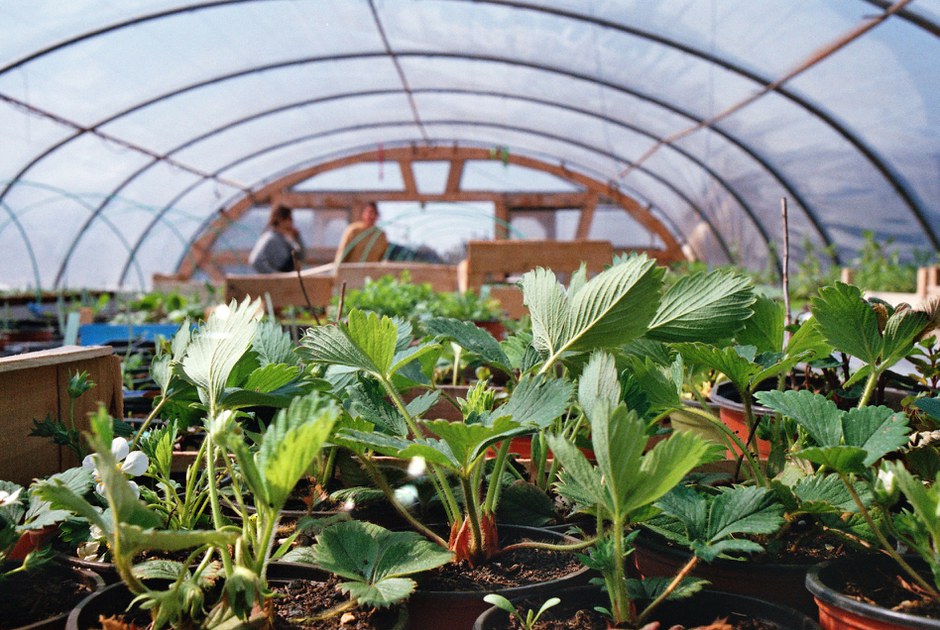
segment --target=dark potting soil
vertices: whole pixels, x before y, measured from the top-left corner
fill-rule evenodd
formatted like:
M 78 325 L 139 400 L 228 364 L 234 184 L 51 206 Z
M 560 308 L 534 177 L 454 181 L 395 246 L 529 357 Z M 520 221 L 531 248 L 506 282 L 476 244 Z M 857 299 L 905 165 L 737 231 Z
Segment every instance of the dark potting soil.
M 902 613 L 932 618 L 940 619 L 940 604 L 928 596 L 914 583 L 894 571 L 872 566 L 870 571 L 852 575 L 841 590 L 845 595 L 863 602 Z
M 273 590 L 278 595 L 273 601 L 273 627 L 279 630 L 334 630 L 339 627 L 348 630 L 386 630 L 394 626 L 402 608 L 396 607 L 381 609 L 353 610 L 335 615 L 319 620 L 312 619 L 322 613 L 347 602 L 349 598 L 338 590 L 339 581 L 335 577 L 326 582 L 318 582 L 306 580 L 293 580 L 286 584 L 275 586 Z
M 420 589 L 431 591 L 490 591 L 494 589 L 512 587 L 544 582 L 560 578 L 580 569 L 582 565 L 574 554 L 538 549 L 517 549 L 497 555 L 479 566 L 471 567 L 467 562 L 451 563 L 419 575 L 416 580 Z
M 51 564 L 27 573 L 18 573 L 5 578 L 0 585 L 3 595 L 0 599 L 0 628 L 15 628 L 26 625 L 70 611 L 80 601 L 92 591 L 71 568 L 55 564 Z
M 535 627 L 538 630 L 608 630 L 610 619 L 595 610 L 579 610 L 573 616 L 557 619 L 550 618 L 552 611 L 546 612 Z M 777 624 L 749 618 L 736 617 L 730 616 L 707 624 L 698 626 L 685 626 L 681 625 L 661 626 L 658 630 L 781 630 Z M 524 627 L 514 617 L 508 626 L 512 630 L 524 630 Z M 535 610 L 540 605 L 536 603 Z

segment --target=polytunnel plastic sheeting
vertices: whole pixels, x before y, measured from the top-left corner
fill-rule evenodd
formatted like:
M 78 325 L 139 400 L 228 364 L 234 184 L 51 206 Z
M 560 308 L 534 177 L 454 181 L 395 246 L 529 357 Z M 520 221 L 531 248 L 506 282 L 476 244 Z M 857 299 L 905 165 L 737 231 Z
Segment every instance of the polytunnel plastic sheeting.
M 824 49 L 885 12 L 884 0 L 731 1 L 519 0 L 332 0 L 146 1 L 107 4 L 94 0 L 12 2 L 0 2 L 4 33 L 0 53 L 0 286 L 67 285 L 145 284 L 154 272 L 170 273 L 218 211 L 298 168 L 384 146 L 432 145 L 505 148 L 631 191 L 683 241 L 718 262 L 726 249 L 761 267 L 780 236 L 779 198 L 790 200 L 792 244 L 832 242 L 842 261 L 851 261 L 869 228 L 904 251 L 935 249 L 940 228 L 940 98 L 939 0 L 901 0 L 892 16 L 818 62 L 811 62 Z M 43 254 L 35 264 L 22 265 L 27 245 Z M 804 63 L 806 70 L 789 79 L 787 74 Z M 786 79 L 765 95 L 767 83 Z

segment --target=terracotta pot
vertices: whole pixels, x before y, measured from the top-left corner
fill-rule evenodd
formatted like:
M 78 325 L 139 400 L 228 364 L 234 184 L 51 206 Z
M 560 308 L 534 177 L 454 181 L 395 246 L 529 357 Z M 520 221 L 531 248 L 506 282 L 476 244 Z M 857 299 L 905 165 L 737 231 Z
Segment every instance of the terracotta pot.
M 708 564 L 700 563 L 692 571 L 691 576 L 707 579 L 711 589 L 757 598 L 789 607 L 815 618 L 818 611 L 813 598 L 804 586 L 807 572 L 813 565 L 801 564 L 786 564 L 725 560 L 720 558 Z M 675 576 L 692 556 L 688 551 L 671 547 L 644 530 L 636 541 L 633 557 L 638 572 L 643 576 Z
M 476 326 L 485 330 L 491 334 L 498 341 L 505 339 L 507 332 L 505 325 L 500 320 L 479 320 L 473 322 Z
M 898 612 L 854 599 L 842 593 L 849 575 L 869 575 L 877 569 L 898 574 L 899 570 L 892 558 L 880 555 L 874 556 L 866 555 L 839 559 L 822 563 L 811 568 L 806 578 L 806 587 L 815 598 L 819 608 L 819 618 L 823 630 L 888 630 L 911 629 L 940 630 L 940 620 Z M 918 563 L 907 558 L 916 567 Z
M 717 591 L 705 590 L 688 599 L 663 602 L 652 616 L 652 620 L 659 621 L 663 629 L 677 624 L 687 627 L 706 625 L 718 619 L 726 617 L 731 621 L 744 618 L 751 618 L 771 623 L 781 630 L 818 630 L 819 626 L 810 618 L 795 610 L 766 601 Z M 568 618 L 578 610 L 591 609 L 597 606 L 610 606 L 606 595 L 595 586 L 581 586 L 552 593 L 562 599 L 561 604 L 547 611 L 543 618 Z M 479 616 L 473 626 L 474 630 L 501 630 L 509 628 L 509 614 L 493 606 Z M 523 604 L 523 608 L 538 607 L 542 601 L 536 598 Z
M 34 551 L 40 548 L 50 541 L 59 530 L 59 525 L 49 525 L 40 529 L 24 531 L 7 556 L 7 560 L 17 562 L 22 562 L 30 552 Z
M 737 391 L 732 383 L 726 381 L 718 385 L 712 392 L 710 397 L 712 402 L 719 408 L 719 419 L 739 437 L 743 443 L 747 440 L 749 429 L 744 413 L 744 406 L 740 401 Z M 765 459 L 769 457 L 771 448 L 769 441 L 755 438 L 753 443 L 760 458 Z M 752 405 L 752 412 L 755 419 L 774 414 L 769 408 L 759 405 L 755 401 Z M 740 455 L 740 451 L 735 447 L 728 449 L 728 457 L 734 459 Z
M 16 628 L 16 630 L 60 630 L 71 612 L 67 610 L 66 611 L 40 621 Z M 71 569 L 85 586 L 92 591 L 92 595 L 99 592 L 105 588 L 105 583 L 100 576 L 93 572 L 73 567 Z
M 564 577 L 546 582 L 516 587 L 492 590 L 458 591 L 430 591 L 419 588 L 410 597 L 407 604 L 411 629 L 430 629 L 469 630 L 478 616 L 490 606 L 482 599 L 486 594 L 495 592 L 509 599 L 533 599 L 542 601 L 554 595 L 561 589 L 583 584 L 586 580 L 587 568 L 582 567 Z M 505 525 L 499 527 L 500 536 L 540 538 L 574 542 L 573 538 L 539 528 Z

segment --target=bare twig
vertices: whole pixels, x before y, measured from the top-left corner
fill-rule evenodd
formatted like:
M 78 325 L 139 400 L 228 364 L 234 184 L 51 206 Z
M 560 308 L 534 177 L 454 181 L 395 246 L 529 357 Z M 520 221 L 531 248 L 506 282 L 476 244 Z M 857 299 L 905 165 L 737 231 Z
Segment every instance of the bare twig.
M 785 310 L 785 327 L 792 325 L 790 304 L 789 287 L 789 240 L 788 217 L 788 209 L 787 200 L 785 197 L 781 199 L 781 204 L 783 235 L 782 287 Z M 785 328 L 784 336 L 784 351 L 789 340 L 790 332 Z
M 340 323 L 342 320 L 346 287 L 346 283 L 344 280 L 341 286 L 338 307 L 337 315 L 336 319 L 336 323 Z
M 301 273 L 299 262 L 295 251 L 291 249 L 291 255 L 295 272 L 308 309 L 319 327 L 321 325 L 320 321 L 311 302 L 305 287 Z

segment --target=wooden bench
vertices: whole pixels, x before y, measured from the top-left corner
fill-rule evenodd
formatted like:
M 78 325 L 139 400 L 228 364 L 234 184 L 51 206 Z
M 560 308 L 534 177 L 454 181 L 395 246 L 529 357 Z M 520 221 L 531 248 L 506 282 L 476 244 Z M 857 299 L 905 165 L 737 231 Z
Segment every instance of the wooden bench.
M 305 288 L 311 306 L 324 309 L 329 305 L 333 290 L 333 276 L 313 274 L 311 270 L 301 271 L 303 289 L 295 272 L 260 274 L 231 275 L 225 276 L 225 301 L 242 300 L 247 296 L 264 299 L 265 294 L 269 294 L 272 306 L 277 312 L 289 306 L 306 307 L 308 302 L 303 293 Z
M 488 284 L 490 296 L 500 301 L 509 316 L 517 318 L 526 313 L 527 309 L 523 306 L 521 292 L 517 287 L 504 285 L 509 281 L 537 267 L 551 268 L 563 283 L 584 263 L 590 275 L 598 273 L 612 263 L 613 249 L 609 241 L 505 240 L 488 241 L 470 241 L 467 246 L 467 257 L 458 266 L 458 286 L 461 291 L 473 290 L 478 293 Z
M 400 277 L 402 272 L 407 271 L 413 284 L 430 284 L 435 291 L 442 292 L 452 292 L 457 291 L 457 265 L 452 265 L 415 262 L 403 262 L 383 261 L 371 263 L 341 263 L 335 271 L 334 280 L 337 290 L 345 281 L 347 290 L 360 288 L 364 285 L 367 278 L 376 280 L 384 276 Z

